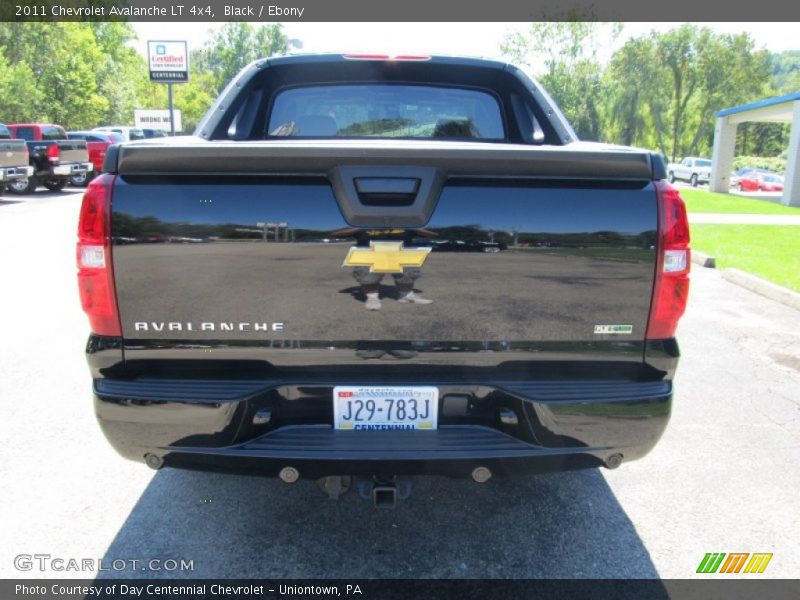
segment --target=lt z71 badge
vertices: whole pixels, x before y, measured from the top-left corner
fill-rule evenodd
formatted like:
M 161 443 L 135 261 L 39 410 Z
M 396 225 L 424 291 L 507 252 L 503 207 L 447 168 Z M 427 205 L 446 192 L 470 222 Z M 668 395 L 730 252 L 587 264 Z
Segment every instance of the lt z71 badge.
M 624 334 L 632 334 L 632 325 L 624 325 L 621 324 L 617 325 L 594 325 L 594 334 Z

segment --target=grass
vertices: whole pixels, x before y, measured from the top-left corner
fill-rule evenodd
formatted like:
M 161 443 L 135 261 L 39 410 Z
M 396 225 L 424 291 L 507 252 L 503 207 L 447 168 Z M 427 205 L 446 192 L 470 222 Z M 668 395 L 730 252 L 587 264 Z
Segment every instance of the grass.
M 799 226 L 694 224 L 691 228 L 692 248 L 714 256 L 717 261 L 717 268 L 733 267 L 771 281 L 777 284 L 800 292 L 800 231 Z
M 715 193 L 703 190 L 681 188 L 680 192 L 685 201 L 689 213 L 730 213 L 753 214 L 783 214 L 800 215 L 800 208 L 784 206 L 768 200 L 763 200 L 732 195 Z

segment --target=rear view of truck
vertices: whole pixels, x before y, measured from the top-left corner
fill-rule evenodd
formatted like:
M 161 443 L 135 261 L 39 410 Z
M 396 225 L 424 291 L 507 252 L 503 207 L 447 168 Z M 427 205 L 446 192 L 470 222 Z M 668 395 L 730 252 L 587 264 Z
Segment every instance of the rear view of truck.
M 32 175 L 33 169 L 28 165 L 29 159 L 28 149 L 24 140 L 12 139 L 11 133 L 5 125 L 0 122 L 0 195 L 2 195 L 8 185 L 15 181 L 24 179 Z
M 473 59 L 342 55 L 268 59 L 251 64 L 227 87 L 192 137 L 123 144 L 109 149 L 104 172 L 87 189 L 80 217 L 78 255 L 80 294 L 92 331 L 87 348 L 97 415 L 106 437 L 123 456 L 151 465 L 259 473 L 291 481 L 318 478 L 333 496 L 354 482 L 380 506 L 392 505 L 411 474 L 470 476 L 480 483 L 496 475 L 603 466 L 612 468 L 645 455 L 657 442 L 669 420 L 678 349 L 674 334 L 688 296 L 689 236 L 683 201 L 665 181 L 664 163 L 648 151 L 580 142 L 545 92 L 517 69 L 503 63 Z
M 62 127 L 58 125 L 29 123 L 21 123 L 7 125 L 13 137 L 25 140 L 28 150 L 31 168 L 25 178 L 16 178 L 9 186 L 10 191 L 17 194 L 32 194 L 41 185 L 51 191 L 60 191 L 66 186 L 70 178 L 83 175 L 93 171 L 94 167 L 89 158 L 86 143 L 82 140 L 70 140 Z

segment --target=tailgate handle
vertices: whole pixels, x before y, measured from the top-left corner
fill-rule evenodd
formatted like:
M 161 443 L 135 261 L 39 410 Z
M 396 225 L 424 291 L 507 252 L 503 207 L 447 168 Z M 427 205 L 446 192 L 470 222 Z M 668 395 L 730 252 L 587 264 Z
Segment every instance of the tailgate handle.
M 344 217 L 348 224 L 355 227 L 386 228 L 416 228 L 424 226 L 430 219 L 446 178 L 444 174 L 435 167 L 409 166 L 344 165 L 332 168 L 328 174 L 337 201 Z
M 420 178 L 382 177 L 360 177 L 354 179 L 355 186 L 359 200 L 365 206 L 409 206 L 414 203 L 420 186 Z

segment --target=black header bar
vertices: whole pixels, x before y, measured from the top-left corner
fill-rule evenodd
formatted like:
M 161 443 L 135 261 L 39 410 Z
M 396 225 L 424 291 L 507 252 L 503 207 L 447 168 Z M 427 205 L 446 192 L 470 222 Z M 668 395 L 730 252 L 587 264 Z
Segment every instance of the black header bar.
M 4 0 L 0 5 L 0 21 L 108 21 L 113 20 L 167 22 L 216 22 L 233 21 L 274 22 L 304 21 L 309 22 L 403 22 L 407 21 L 450 22 L 555 21 L 569 20 L 642 22 L 675 21 L 743 22 L 800 21 L 800 3 L 783 0 L 761 0 L 756 7 L 750 0 L 728 0 L 724 3 L 689 0 L 654 1 L 646 0 L 455 0 L 432 2 L 428 0 L 405 0 L 394 2 L 378 2 L 372 0 L 84 0 Z

